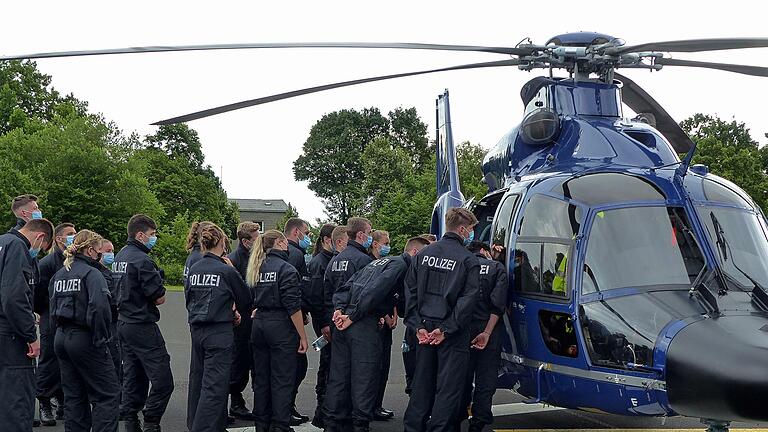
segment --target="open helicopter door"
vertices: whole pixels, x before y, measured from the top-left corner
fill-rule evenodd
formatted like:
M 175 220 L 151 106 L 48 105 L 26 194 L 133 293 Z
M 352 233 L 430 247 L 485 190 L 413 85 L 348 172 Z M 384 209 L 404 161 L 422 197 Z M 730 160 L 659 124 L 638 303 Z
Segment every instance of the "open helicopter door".
M 431 221 L 430 232 L 439 239 L 445 231 L 445 215 L 449 208 L 456 207 L 462 207 L 464 203 L 464 197 L 460 190 L 456 153 L 452 135 L 448 89 L 437 98 L 436 105 L 436 122 L 437 126 L 436 143 L 436 166 L 437 200 L 434 207 Z

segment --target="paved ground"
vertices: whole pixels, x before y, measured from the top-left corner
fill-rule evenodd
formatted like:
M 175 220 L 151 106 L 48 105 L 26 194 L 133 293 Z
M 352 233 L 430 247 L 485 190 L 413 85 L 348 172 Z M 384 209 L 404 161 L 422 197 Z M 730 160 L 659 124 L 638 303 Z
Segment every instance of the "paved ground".
M 586 413 L 578 411 L 523 404 L 521 396 L 509 391 L 499 390 L 494 399 L 494 411 L 496 418 L 494 429 L 501 430 L 522 429 L 532 430 L 575 429 L 612 429 L 616 430 L 659 429 L 705 429 L 697 420 L 681 418 L 634 418 L 611 415 Z M 169 293 L 168 300 L 161 308 L 162 318 L 160 324 L 171 356 L 175 385 L 175 390 L 163 422 L 164 431 L 186 431 L 185 421 L 190 342 L 186 311 L 181 293 Z M 396 418 L 388 422 L 374 423 L 371 428 L 376 432 L 402 431 L 402 415 L 407 404 L 407 397 L 403 391 L 405 386 L 400 347 L 403 331 L 402 326 L 397 327 L 393 344 L 392 369 L 385 399 L 385 407 L 396 411 Z M 318 356 L 313 350 L 309 355 L 309 369 L 307 379 L 303 382 L 297 403 L 300 411 L 310 416 L 315 408 L 314 389 Z M 252 429 L 245 421 L 231 427 L 230 431 L 245 432 Z M 768 424 L 734 424 L 733 428 L 768 428 Z M 63 425 L 61 421 L 56 427 L 46 427 L 35 429 L 39 432 L 64 431 Z M 296 428 L 296 432 L 317 432 L 309 424 Z M 246 395 L 247 403 L 251 407 L 252 395 Z M 309 326 L 307 334 L 313 334 Z

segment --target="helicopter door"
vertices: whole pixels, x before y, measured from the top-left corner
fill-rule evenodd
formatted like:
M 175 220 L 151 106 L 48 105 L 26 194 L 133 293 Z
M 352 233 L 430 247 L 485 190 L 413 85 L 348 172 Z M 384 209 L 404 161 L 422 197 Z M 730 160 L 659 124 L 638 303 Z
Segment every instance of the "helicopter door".
M 538 364 L 543 363 L 573 367 L 583 367 L 585 359 L 579 348 L 577 331 L 573 318 L 572 290 L 570 273 L 575 249 L 575 240 L 580 231 L 584 212 L 582 208 L 567 201 L 535 193 L 522 210 L 523 214 L 516 232 L 508 241 L 509 248 L 512 288 L 509 301 L 511 306 L 508 318 L 517 346 L 517 353 L 529 370 L 519 376 L 521 394 L 533 397 L 537 396 L 539 391 L 547 391 L 549 400 L 555 403 L 558 393 L 552 371 L 535 372 Z M 501 239 L 494 236 L 494 245 Z

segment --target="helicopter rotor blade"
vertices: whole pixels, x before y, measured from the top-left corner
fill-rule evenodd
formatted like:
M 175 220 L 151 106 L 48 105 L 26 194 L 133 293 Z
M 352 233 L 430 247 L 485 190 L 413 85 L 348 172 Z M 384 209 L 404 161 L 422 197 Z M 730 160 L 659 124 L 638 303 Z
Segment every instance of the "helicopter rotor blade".
M 768 77 L 768 68 L 764 67 L 744 65 L 695 61 L 666 58 L 657 58 L 654 63 L 666 66 L 675 66 L 692 67 L 705 68 L 737 73 L 748 75 L 763 77 Z
M 647 51 L 668 52 L 695 52 L 737 49 L 754 48 L 763 48 L 768 47 L 768 38 L 714 38 L 712 39 L 697 39 L 673 41 L 654 42 L 636 45 L 606 48 L 606 53 L 614 55 L 626 53 Z
M 222 50 L 253 49 L 317 48 L 352 48 L 375 49 L 406 49 L 425 50 L 481 52 L 512 55 L 529 55 L 534 52 L 532 48 L 495 47 L 485 46 L 453 45 L 416 43 L 410 43 L 326 42 L 297 42 L 295 43 L 250 43 L 228 44 L 191 45 L 177 46 L 155 46 L 133 47 L 109 49 L 51 52 L 0 56 L 0 61 L 13 60 L 87 56 L 143 53 L 189 51 Z
M 165 125 L 186 122 L 244 108 L 309 94 L 343 87 L 391 79 L 441 72 L 495 67 L 514 66 L 519 64 L 519 59 L 510 59 L 506 60 L 467 64 L 435 69 L 387 75 L 353 80 L 317 86 L 268 96 L 221 106 L 152 123 L 152 125 Z
M 650 113 L 654 115 L 656 119 L 656 128 L 670 143 L 678 153 L 686 153 L 693 145 L 692 140 L 673 118 L 664 109 L 660 104 L 635 82 L 625 76 L 614 72 L 614 77 L 619 79 L 623 83 L 622 92 L 622 99 L 624 103 L 637 113 Z

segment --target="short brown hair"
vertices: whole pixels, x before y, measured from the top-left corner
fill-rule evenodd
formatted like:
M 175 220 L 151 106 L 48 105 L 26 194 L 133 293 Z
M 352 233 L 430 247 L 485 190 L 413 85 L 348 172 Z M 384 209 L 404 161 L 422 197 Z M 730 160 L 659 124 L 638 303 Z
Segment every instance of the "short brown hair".
M 131 217 L 128 222 L 127 228 L 127 232 L 129 239 L 135 237 L 137 233 L 141 232 L 145 232 L 153 229 L 157 229 L 157 225 L 153 219 L 146 215 L 138 214 Z
M 24 206 L 32 202 L 38 202 L 38 197 L 34 195 L 30 194 L 25 194 L 16 197 L 12 200 L 11 209 L 14 214 L 19 208 Z
M 284 233 L 287 234 L 291 231 L 296 228 L 301 229 L 305 224 L 308 228 L 309 224 L 306 221 L 300 218 L 290 218 L 286 223 L 284 229 Z
M 408 239 L 406 243 L 405 249 L 406 251 L 410 250 L 414 248 L 421 249 L 426 246 L 430 245 L 430 241 L 426 239 L 422 236 L 417 236 Z
M 24 225 L 23 229 L 30 232 L 35 232 L 44 233 L 44 242 L 50 244 L 52 240 L 54 233 L 54 227 L 52 223 L 47 219 L 33 219 L 28 222 Z
M 366 225 L 370 226 L 371 225 L 369 220 L 365 218 L 359 217 L 350 217 L 347 222 L 347 233 L 350 239 L 355 239 L 357 232 L 365 232 Z
M 472 227 L 478 223 L 478 221 L 474 214 L 465 208 L 456 207 L 448 209 L 445 219 L 446 230 L 451 231 L 459 227 L 464 225 Z
M 75 228 L 73 224 L 68 222 L 64 222 L 54 227 L 54 234 L 55 236 L 59 236 L 66 228 Z
M 331 239 L 334 244 L 345 235 L 347 235 L 347 226 L 341 225 L 343 226 L 338 226 L 334 228 L 331 234 Z
M 258 232 L 261 228 L 259 224 L 251 221 L 244 221 L 239 224 L 237 228 L 237 237 L 239 241 L 252 239 L 252 235 L 254 232 Z
M 428 234 L 421 234 L 419 237 L 425 240 L 430 243 L 437 241 L 437 239 L 435 235 L 434 234 L 430 234 L 426 233 Z
M 385 236 L 389 238 L 389 234 L 387 231 L 383 230 L 374 230 L 371 235 L 374 241 L 381 242 Z

